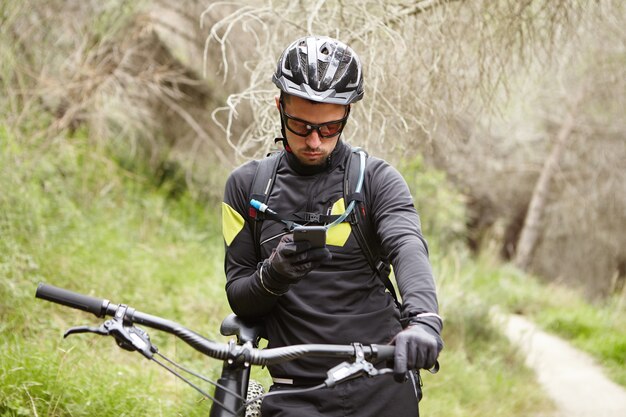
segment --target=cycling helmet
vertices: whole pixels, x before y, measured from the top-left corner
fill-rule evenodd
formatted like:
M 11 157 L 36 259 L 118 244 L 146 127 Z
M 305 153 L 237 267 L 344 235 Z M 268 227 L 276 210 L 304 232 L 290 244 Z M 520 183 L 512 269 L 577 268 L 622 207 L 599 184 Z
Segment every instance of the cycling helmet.
M 274 83 L 284 93 L 317 102 L 347 105 L 363 98 L 363 79 L 361 62 L 356 54 L 349 46 L 333 38 L 318 36 L 308 36 L 297 40 L 287 47 L 279 59 L 276 71 L 272 78 Z

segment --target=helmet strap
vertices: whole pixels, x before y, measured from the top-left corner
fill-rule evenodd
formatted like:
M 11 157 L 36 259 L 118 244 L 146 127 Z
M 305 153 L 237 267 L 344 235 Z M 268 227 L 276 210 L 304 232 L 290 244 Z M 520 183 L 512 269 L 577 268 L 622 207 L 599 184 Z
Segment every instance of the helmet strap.
M 285 137 L 279 137 L 274 139 L 274 142 L 277 143 L 281 142 L 282 143 L 284 148 L 287 152 L 291 153 L 292 151 Z
M 286 151 L 290 153 L 292 152 L 286 138 L 286 129 L 284 121 L 282 115 L 279 110 L 279 114 L 281 125 L 281 133 L 282 137 L 281 138 L 277 138 L 275 139 L 275 143 L 282 142 L 283 145 Z M 279 99 L 282 107 L 283 106 L 284 106 L 283 102 L 283 98 L 284 94 L 281 90 L 280 98 Z

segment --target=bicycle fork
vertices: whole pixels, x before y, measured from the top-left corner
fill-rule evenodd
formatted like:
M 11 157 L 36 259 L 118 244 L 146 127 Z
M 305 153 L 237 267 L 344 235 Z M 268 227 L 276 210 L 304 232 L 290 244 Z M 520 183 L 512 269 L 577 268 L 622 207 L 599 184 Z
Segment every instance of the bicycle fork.
M 218 385 L 216 386 L 214 395 L 215 401 L 211 409 L 210 417 L 243 417 L 245 413 L 245 408 L 243 408 L 244 401 L 247 392 L 250 373 L 250 368 L 235 364 L 229 364 L 225 362 L 223 367 L 221 376 L 218 380 Z M 233 392 L 237 393 L 240 397 L 233 395 Z M 218 405 L 218 402 L 224 405 L 224 407 Z M 232 413 L 237 411 L 237 414 Z

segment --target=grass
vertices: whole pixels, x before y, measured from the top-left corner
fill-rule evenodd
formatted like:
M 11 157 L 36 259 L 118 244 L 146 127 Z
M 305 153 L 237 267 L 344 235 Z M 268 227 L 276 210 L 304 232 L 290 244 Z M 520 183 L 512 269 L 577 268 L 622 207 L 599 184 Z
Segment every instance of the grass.
M 62 340 L 62 333 L 71 326 L 100 323 L 95 317 L 34 299 L 36 284 L 41 281 L 92 295 L 130 304 L 139 310 L 176 320 L 210 338 L 225 341 L 217 333 L 220 320 L 230 311 L 224 297 L 222 264 L 223 250 L 216 203 L 199 202 L 183 192 L 175 198 L 142 175 L 141 170 L 118 164 L 116 157 L 80 136 L 51 138 L 36 144 L 17 140 L 16 132 L 0 131 L 0 301 L 0 416 L 192 416 L 208 414 L 208 401 L 201 401 L 198 394 L 156 366 L 150 366 L 141 356 L 118 349 L 112 340 L 90 335 L 78 335 Z M 442 370 L 436 375 L 423 373 L 425 396 L 422 402 L 423 414 L 465 417 L 483 415 L 517 417 L 552 411 L 552 406 L 517 353 L 489 320 L 488 310 L 495 302 L 532 315 L 551 310 L 543 307 L 554 306 L 555 317 L 561 317 L 542 286 L 509 267 L 499 265 L 487 257 L 472 261 L 462 248 L 435 242 L 431 254 L 440 292 L 441 310 L 446 319 L 444 338 L 446 345 L 441 357 Z M 163 353 L 215 380 L 221 364 L 203 357 L 175 338 L 152 330 L 151 338 Z M 581 318 L 594 315 L 584 313 L 573 318 L 572 334 L 588 334 L 590 339 L 597 336 Z M 270 382 L 264 370 L 256 369 L 252 375 L 266 384 Z M 608 329 L 623 322 L 605 320 Z M 573 324 L 585 324 L 585 333 Z
M 89 144 L 79 138 L 59 139 L 49 146 L 39 144 L 29 149 L 6 135 L 2 139 L 0 188 L 4 191 L 0 197 L 0 299 L 10 301 L 0 304 L 0 388 L 0 415 L 78 416 L 83 415 L 195 415 L 208 413 L 207 402 L 199 402 L 195 393 L 156 367 L 147 367 L 144 359 L 117 348 L 112 340 L 81 335 L 63 341 L 62 332 L 72 326 L 99 323 L 97 318 L 34 299 L 34 292 L 39 281 L 135 306 L 143 311 L 177 320 L 211 338 L 219 338 L 216 329 L 229 308 L 223 301 L 222 244 L 214 209 L 184 197 L 172 202 L 130 173 L 121 169 L 105 154 L 93 152 Z M 220 365 L 207 360 L 172 337 L 154 332 L 153 339 L 162 351 L 215 377 Z
M 473 278 L 465 282 L 465 288 L 480 295 L 482 301 L 491 305 L 497 305 L 510 312 L 525 315 L 549 332 L 561 337 L 592 356 L 605 370 L 608 377 L 626 388 L 626 305 L 624 295 L 617 295 L 611 298 L 594 302 L 585 299 L 580 289 L 570 288 L 555 284 L 544 284 L 536 278 L 522 273 L 510 265 L 501 265 L 491 253 L 486 252 L 475 262 L 465 264 L 469 274 Z
M 464 249 L 457 248 L 446 255 L 432 254 L 433 268 L 438 281 L 440 308 L 445 320 L 443 337 L 445 345 L 440 358 L 442 368 L 438 374 L 432 375 L 427 372 L 422 372 L 425 394 L 420 407 L 424 415 L 438 415 L 454 417 L 479 416 L 520 416 L 537 415 L 554 411 L 553 405 L 536 383 L 533 373 L 523 365 L 524 361 L 517 351 L 502 334 L 490 317 L 490 311 L 493 305 L 492 297 L 503 289 L 500 284 L 502 271 L 497 266 L 471 260 Z M 490 283 L 490 287 L 480 284 L 483 280 Z
M 142 375 L 115 361 L 111 352 L 101 348 L 105 357 L 104 361 L 89 354 L 89 349 L 101 349 L 92 343 L 66 343 L 63 349 L 58 343 L 49 341 L 27 344 L 18 337 L 9 337 L 3 345 L 3 354 L 0 363 L 3 369 L 2 382 L 4 396 L 0 405 L 1 415 L 44 415 L 48 416 L 67 415 L 144 415 L 147 410 L 156 408 L 154 403 L 158 397 L 152 397 L 150 380 L 155 381 L 154 374 Z M 147 389 L 129 391 L 129 386 L 149 387 Z M 49 355 L 42 355 L 43 352 L 54 353 Z
M 536 321 L 547 330 L 569 340 L 577 347 L 591 354 L 606 371 L 608 376 L 626 388 L 626 310 L 618 297 L 602 305 L 593 305 L 586 301 L 578 294 L 570 294 L 567 304 L 550 305 L 533 315 Z

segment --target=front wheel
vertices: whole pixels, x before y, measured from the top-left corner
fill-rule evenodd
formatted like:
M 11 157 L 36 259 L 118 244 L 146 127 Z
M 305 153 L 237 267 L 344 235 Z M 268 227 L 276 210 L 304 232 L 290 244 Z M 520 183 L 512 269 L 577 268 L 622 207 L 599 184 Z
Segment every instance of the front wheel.
M 264 394 L 265 390 L 263 386 L 258 382 L 254 380 L 250 380 L 249 382 L 246 401 L 260 396 Z M 261 417 L 261 404 L 262 400 L 258 399 L 246 407 L 245 417 Z

